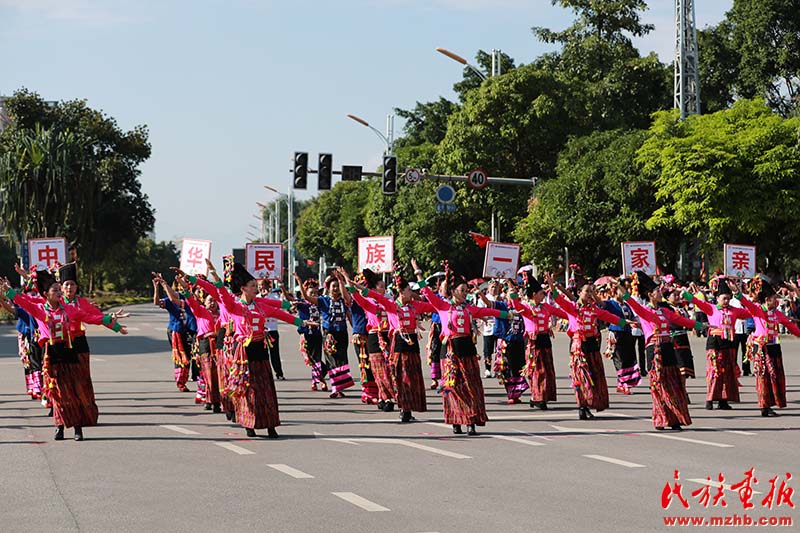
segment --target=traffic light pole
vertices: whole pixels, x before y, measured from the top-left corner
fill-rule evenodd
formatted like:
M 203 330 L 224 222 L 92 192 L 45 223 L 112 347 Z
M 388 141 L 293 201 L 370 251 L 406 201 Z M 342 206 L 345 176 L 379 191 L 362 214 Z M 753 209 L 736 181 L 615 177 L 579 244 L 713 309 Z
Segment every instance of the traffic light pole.
M 296 290 L 294 277 L 295 269 L 294 233 L 294 190 L 291 184 L 288 191 L 287 204 L 288 213 L 287 220 L 287 243 L 288 245 L 287 258 L 289 265 L 287 279 L 288 277 L 289 289 L 290 293 L 294 295 Z

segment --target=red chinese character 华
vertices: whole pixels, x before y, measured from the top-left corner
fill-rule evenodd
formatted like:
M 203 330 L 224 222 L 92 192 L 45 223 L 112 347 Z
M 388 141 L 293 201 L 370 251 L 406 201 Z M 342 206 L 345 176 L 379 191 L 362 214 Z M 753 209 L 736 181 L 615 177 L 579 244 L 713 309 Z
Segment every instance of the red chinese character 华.
M 776 483 L 779 476 L 775 476 L 769 480 L 770 484 L 770 490 L 766 497 L 762 500 L 761 505 L 769 509 L 773 509 L 773 502 L 775 507 L 785 504 L 794 510 L 795 506 L 792 500 L 794 489 L 788 486 L 787 483 L 792 477 L 791 473 L 787 472 L 785 481 L 782 481 L 777 491 L 777 499 L 776 496 Z
M 757 479 L 754 475 L 754 468 L 752 467 L 745 472 L 745 476 L 743 480 L 731 486 L 731 491 L 738 491 L 740 500 L 742 502 L 744 509 L 749 509 L 754 507 L 754 505 L 751 501 L 753 493 L 752 485 L 758 483 Z
M 261 249 L 255 251 L 255 259 L 254 270 L 260 270 L 265 269 L 272 272 L 275 268 L 275 263 L 274 250 L 268 249 Z
M 634 248 L 630 250 L 631 260 L 631 265 L 632 269 L 639 269 L 650 266 L 649 259 L 649 250 L 645 248 Z
M 374 244 L 367 244 L 367 253 L 366 264 L 371 265 L 380 264 L 386 261 L 386 249 L 384 243 L 376 243 Z
M 187 257 L 186 262 L 190 264 L 195 269 L 199 264 L 203 262 L 203 251 L 200 247 L 194 246 L 190 246 L 187 252 Z
M 749 270 L 750 260 L 749 253 L 742 251 L 734 251 L 732 254 L 732 269 L 737 270 Z
M 49 246 L 45 246 L 45 247 L 38 249 L 38 262 L 42 262 L 49 267 L 54 263 L 58 261 L 58 250 Z
M 662 490 L 661 503 L 663 509 L 667 509 L 670 507 L 673 496 L 677 497 L 685 509 L 689 509 L 689 505 L 688 501 L 683 496 L 681 491 L 682 487 L 681 483 L 679 483 L 679 470 L 674 470 L 674 479 L 677 481 L 671 487 L 669 482 L 667 482 Z

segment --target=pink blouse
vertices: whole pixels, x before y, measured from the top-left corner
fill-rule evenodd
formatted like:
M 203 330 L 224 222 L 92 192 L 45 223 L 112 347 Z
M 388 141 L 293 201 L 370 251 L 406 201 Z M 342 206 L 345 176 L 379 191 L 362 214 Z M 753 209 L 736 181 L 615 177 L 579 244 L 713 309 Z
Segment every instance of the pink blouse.
M 737 319 L 744 320 L 748 318 L 752 318 L 750 313 L 745 309 L 741 308 L 729 307 L 723 308 L 718 305 L 713 305 L 703 300 L 695 298 L 692 293 L 686 291 L 683 295 L 688 302 L 692 303 L 701 311 L 707 315 L 709 324 L 714 328 L 709 331 L 709 335 L 715 335 L 731 341 L 734 337 L 734 326 Z
M 663 307 L 653 308 L 643 306 L 633 298 L 627 298 L 626 302 L 634 313 L 640 318 L 641 326 L 647 345 L 652 345 L 665 343 L 670 341 L 671 336 L 670 329 L 670 323 L 690 329 L 695 327 L 697 322 L 687 318 L 672 310 Z
M 421 290 L 422 294 L 430 303 L 440 315 L 442 327 L 442 335 L 445 337 L 454 337 L 470 335 L 472 317 L 481 318 L 488 317 L 503 318 L 508 315 L 506 312 L 490 308 L 483 308 L 466 304 L 458 305 L 451 304 L 443 299 L 426 285 Z
M 594 303 L 583 305 L 576 305 L 559 293 L 555 301 L 568 316 L 569 326 L 568 334 L 573 335 L 579 334 L 583 339 L 599 336 L 599 330 L 597 324 L 598 319 L 608 323 L 622 327 L 627 323 L 624 319 L 605 310 L 600 308 Z
M 364 311 L 367 319 L 367 329 L 369 333 L 380 331 L 388 331 L 390 327 L 389 317 L 385 308 L 375 297 L 380 293 L 370 290 L 369 297 L 366 297 L 357 291 L 352 293 L 353 298 Z
M 400 331 L 407 333 L 412 333 L 416 331 L 417 327 L 417 322 L 416 318 L 417 314 L 432 313 L 436 313 L 436 308 L 429 303 L 420 301 L 413 301 L 408 304 L 402 305 L 370 289 L 369 296 L 374 299 L 385 309 L 388 316 L 389 327 L 391 332 Z
M 37 298 L 33 298 L 23 293 L 16 292 L 13 296 L 13 301 L 31 315 L 37 321 L 39 333 L 39 344 L 44 345 L 48 340 L 52 342 L 68 342 L 72 337 L 72 331 L 76 329 L 75 323 L 80 327 L 81 322 L 98 325 L 103 325 L 118 332 L 118 326 L 114 325 L 110 316 L 88 310 L 75 306 L 62 304 L 55 308 Z
M 745 297 L 740 299 L 745 309 L 751 313 L 755 323 L 755 337 L 761 337 L 765 338 L 768 344 L 775 344 L 779 343 L 779 325 L 783 325 L 792 335 L 800 336 L 800 328 L 780 311 L 776 309 L 768 310 L 764 306 L 756 304 Z
M 568 320 L 569 315 L 561 309 L 544 302 L 534 306 L 517 298 L 511 298 L 511 302 L 512 308 L 520 312 L 523 318 L 525 327 L 525 332 L 532 336 L 550 333 L 550 322 L 551 316 L 556 316 L 563 319 Z

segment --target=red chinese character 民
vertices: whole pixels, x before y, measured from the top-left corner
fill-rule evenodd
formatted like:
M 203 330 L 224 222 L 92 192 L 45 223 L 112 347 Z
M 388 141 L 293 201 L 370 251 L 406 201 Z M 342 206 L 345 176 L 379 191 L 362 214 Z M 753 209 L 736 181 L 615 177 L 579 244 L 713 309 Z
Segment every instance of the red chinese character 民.
M 274 250 L 268 249 L 261 249 L 255 251 L 255 259 L 254 270 L 260 270 L 265 269 L 272 272 L 275 268 L 275 263 Z
M 754 475 L 754 468 L 752 467 L 745 472 L 745 476 L 743 480 L 731 486 L 731 491 L 738 491 L 740 500 L 742 502 L 744 509 L 749 509 L 755 507 L 751 500 L 753 493 L 752 485 L 758 483 L 757 479 Z
M 792 500 L 794 490 L 786 484 L 792 477 L 791 473 L 786 472 L 786 480 L 781 482 L 780 486 L 777 490 L 777 499 L 776 496 L 776 483 L 779 476 L 775 476 L 769 480 L 770 484 L 770 490 L 766 497 L 762 500 L 761 505 L 769 509 L 773 509 L 773 502 L 775 507 L 785 504 L 794 510 L 795 506 Z
M 678 482 L 679 478 L 679 470 L 674 470 L 674 479 L 677 481 L 671 487 L 669 482 L 667 482 L 662 490 L 661 503 L 663 509 L 667 509 L 670 507 L 673 496 L 677 497 L 684 508 L 689 509 L 689 502 L 683 497 L 681 490 L 683 486 Z
M 748 253 L 743 251 L 734 251 L 732 254 L 732 269 L 737 270 L 749 270 L 750 258 Z
M 650 266 L 649 259 L 649 250 L 645 248 L 634 248 L 630 250 L 631 260 L 631 265 L 632 269 L 639 269 Z
M 43 263 L 49 267 L 54 263 L 58 261 L 58 250 L 49 246 L 45 246 L 45 247 L 38 249 L 38 262 Z
M 373 244 L 367 244 L 367 253 L 366 264 L 369 265 L 380 264 L 386 261 L 386 251 L 384 243 L 375 243 Z

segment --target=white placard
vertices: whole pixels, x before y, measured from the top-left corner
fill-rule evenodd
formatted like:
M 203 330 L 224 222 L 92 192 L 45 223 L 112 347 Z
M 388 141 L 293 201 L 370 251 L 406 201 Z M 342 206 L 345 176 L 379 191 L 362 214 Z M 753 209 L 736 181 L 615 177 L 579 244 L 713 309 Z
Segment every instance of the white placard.
M 358 263 L 360 271 L 366 268 L 368 268 L 377 273 L 391 273 L 393 270 L 393 236 L 379 236 L 377 237 L 363 237 L 358 239 Z
M 638 241 L 634 242 L 622 242 L 623 275 L 630 275 L 636 271 L 641 271 L 650 276 L 655 276 L 657 273 L 656 250 L 656 246 L 654 241 Z
M 180 269 L 190 275 L 199 275 L 197 274 L 207 275 L 207 268 L 206 259 L 210 259 L 211 255 L 211 241 L 195 239 L 183 239 L 181 252 Z
M 29 261 L 29 265 L 35 265 L 38 270 L 47 269 L 57 262 L 61 265 L 66 264 L 67 260 L 66 238 L 43 238 L 41 239 L 31 239 L 28 241 Z
M 726 244 L 724 245 L 725 267 L 725 275 L 729 277 L 744 278 L 753 278 L 756 273 L 756 247 L 748 245 Z
M 520 245 L 489 241 L 486 246 L 486 249 L 483 276 L 494 278 L 514 278 L 519 267 Z
M 281 280 L 283 275 L 283 245 L 279 243 L 246 243 L 246 270 L 257 279 Z

